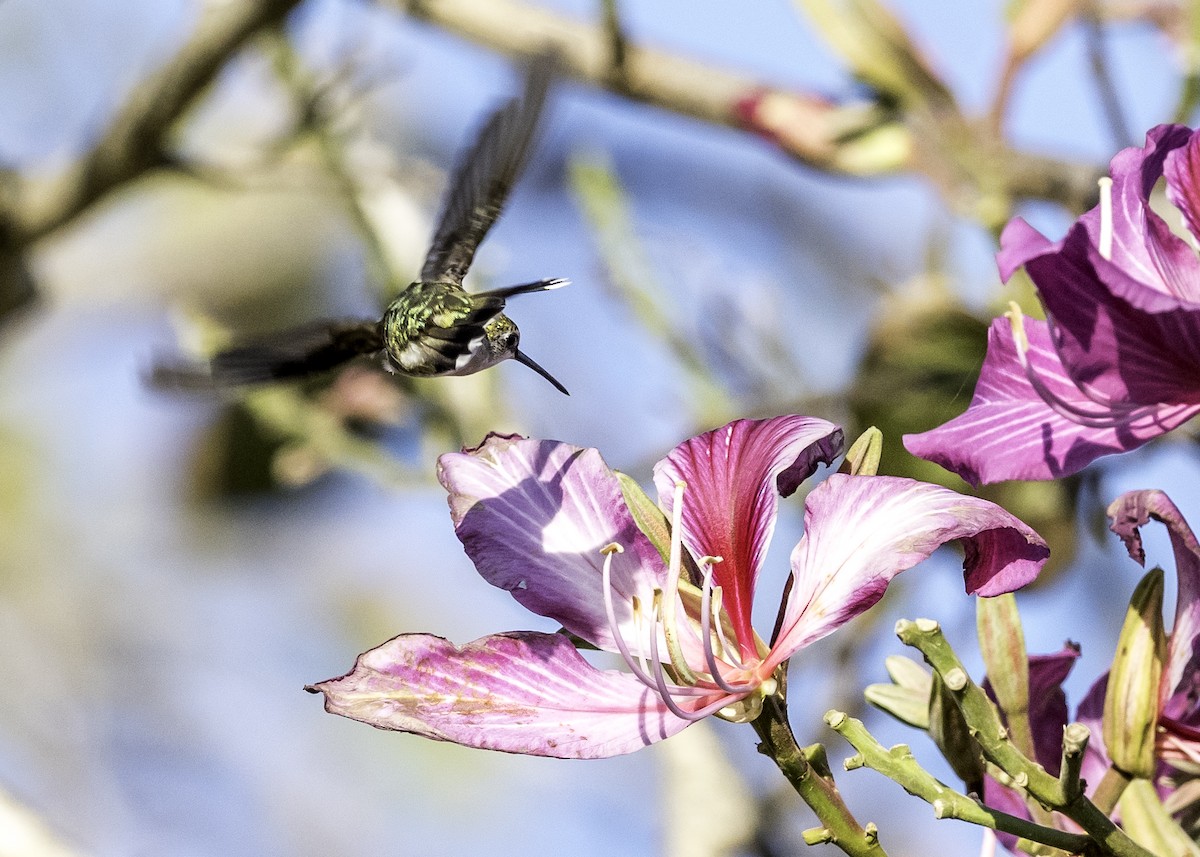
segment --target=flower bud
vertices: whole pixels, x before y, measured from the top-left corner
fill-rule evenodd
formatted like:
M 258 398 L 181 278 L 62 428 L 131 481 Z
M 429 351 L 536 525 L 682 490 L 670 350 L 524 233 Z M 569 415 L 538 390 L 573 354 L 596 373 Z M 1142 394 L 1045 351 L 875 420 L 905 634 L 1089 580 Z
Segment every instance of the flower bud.
M 1103 738 L 1110 757 L 1117 768 L 1132 777 L 1151 778 L 1155 771 L 1155 744 L 1159 702 L 1159 688 L 1165 655 L 1166 641 L 1162 615 L 1164 576 L 1161 568 L 1155 568 L 1145 575 L 1134 591 L 1121 632 L 1108 681 L 1103 718 Z
M 839 472 L 855 475 L 872 476 L 877 475 L 882 452 L 883 438 L 882 432 L 874 426 L 870 426 L 858 437 L 848 450 L 841 466 Z

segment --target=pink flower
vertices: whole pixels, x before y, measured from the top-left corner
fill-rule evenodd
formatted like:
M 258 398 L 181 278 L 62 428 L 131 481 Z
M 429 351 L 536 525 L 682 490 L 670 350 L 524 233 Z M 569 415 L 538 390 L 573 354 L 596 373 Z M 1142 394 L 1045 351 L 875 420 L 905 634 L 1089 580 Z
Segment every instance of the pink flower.
M 475 450 L 441 456 L 440 469 L 457 534 L 481 575 L 537 614 L 553 619 L 573 636 L 621 658 L 624 670 L 598 669 L 582 657 L 569 635 L 522 631 L 489 636 L 461 647 L 429 634 L 404 634 L 361 656 L 350 673 L 311 688 L 325 694 L 327 710 L 378 726 L 482 748 L 556 757 L 597 758 L 627 753 L 659 741 L 712 713 L 736 721 L 757 717 L 764 697 L 777 691 L 779 667 L 801 649 L 870 607 L 881 597 L 892 577 L 923 560 L 946 541 L 963 540 L 967 591 L 990 596 L 1021 587 L 1036 575 L 1049 552 L 1039 535 L 994 504 L 912 480 L 834 474 L 810 493 L 805 504 L 806 533 L 791 554 L 792 574 L 772 639 L 765 643 L 750 625 L 755 586 L 773 531 L 779 497 L 791 495 L 803 480 L 841 453 L 842 430 L 815 417 L 787 416 L 762 421 L 740 420 L 684 442 L 654 467 L 661 512 L 645 497 L 627 500 L 620 480 L 595 451 L 552 441 L 490 436 Z M 641 509 L 639 527 L 629 505 Z
M 1150 130 L 1145 147 L 1125 149 L 1111 161 L 1112 197 L 1081 217 L 1060 242 L 1051 242 L 1018 217 L 1003 232 L 998 263 L 1005 281 L 1023 265 L 1037 287 L 1049 321 L 1023 320 L 1024 332 L 997 318 L 989 332 L 988 351 L 971 404 L 964 414 L 931 431 L 904 437 L 911 453 L 936 462 L 975 484 L 1014 479 L 1049 479 L 1073 474 L 1102 455 L 1134 449 L 1200 413 L 1200 259 L 1190 243 L 1175 234 L 1149 203 L 1155 184 L 1164 177 L 1168 199 L 1177 207 L 1193 241 L 1200 238 L 1200 134 L 1182 126 L 1163 125 Z

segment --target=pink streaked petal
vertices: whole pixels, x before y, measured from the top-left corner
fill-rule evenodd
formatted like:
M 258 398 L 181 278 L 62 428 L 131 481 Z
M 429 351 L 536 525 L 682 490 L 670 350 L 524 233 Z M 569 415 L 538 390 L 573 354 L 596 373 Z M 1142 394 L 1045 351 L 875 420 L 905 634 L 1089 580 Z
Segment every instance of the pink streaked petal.
M 359 656 L 352 672 L 308 688 L 325 695 L 325 710 L 384 729 L 406 732 L 477 748 L 560 758 L 604 758 L 632 752 L 681 731 L 690 723 L 669 713 L 658 696 L 629 674 L 592 667 L 563 635 L 517 632 L 486 637 L 460 648 L 441 637 L 423 634 L 402 635 Z
M 827 635 L 877 602 L 894 576 L 919 563 L 948 541 L 961 540 L 965 551 L 964 574 L 967 593 L 992 596 L 1019 588 L 1035 578 L 1050 553 L 1044 541 L 1030 527 L 993 503 L 914 480 L 882 476 L 864 477 L 834 474 L 810 493 L 805 503 L 805 534 L 791 555 L 793 579 L 770 662 L 779 664 L 803 647 Z
M 490 435 L 477 450 L 445 455 L 439 459 L 439 478 L 446 489 L 456 532 L 481 575 L 492 584 L 510 592 L 517 601 L 535 613 L 552 618 L 573 633 L 604 649 L 615 649 L 603 602 L 601 549 L 614 541 L 625 550 L 613 557 L 612 584 L 617 619 L 631 648 L 639 649 L 638 640 L 648 632 L 649 623 L 635 624 L 630 600 L 636 595 L 648 606 L 655 586 L 662 586 L 666 571 L 656 550 L 634 522 L 623 499 L 618 481 L 597 452 L 556 442 Z
M 1123 540 L 1131 557 L 1143 565 L 1145 558 L 1140 529 L 1153 518 L 1167 527 L 1174 553 L 1178 585 L 1175 618 L 1171 631 L 1162 681 L 1162 700 L 1168 704 L 1164 714 L 1175 719 L 1187 719 L 1195 713 L 1197 692 L 1200 688 L 1200 678 L 1195 669 L 1194 652 L 1200 632 L 1200 545 L 1187 522 L 1166 494 L 1158 490 L 1128 491 L 1109 506 L 1110 528 Z
M 724 603 L 740 641 L 753 640 L 750 618 L 755 582 L 774 529 L 779 496 L 788 496 L 822 463 L 830 463 L 842 450 L 842 429 L 822 419 L 792 415 L 763 420 L 738 420 L 683 442 L 654 467 L 654 479 L 664 511 L 671 513 L 675 483 L 682 481 L 687 484 L 682 515 L 683 540 L 695 557 L 720 556 L 724 560 L 715 567 L 715 580 L 724 589 Z
M 989 330 L 988 351 L 971 404 L 964 414 L 933 430 L 903 437 L 904 446 L 913 454 L 940 464 L 975 485 L 1014 479 L 1042 480 L 1072 475 L 1102 455 L 1131 450 L 1187 421 L 1200 410 L 1200 404 L 1167 404 L 1148 409 L 1138 421 L 1120 429 L 1087 427 L 1069 420 L 1049 407 L 1033 388 L 1019 362 L 1008 319 L 996 319 Z M 1101 416 L 1101 407 L 1084 396 L 1065 373 L 1044 322 L 1026 318 L 1024 327 L 1030 343 L 1027 359 L 1048 388 L 1065 401 Z

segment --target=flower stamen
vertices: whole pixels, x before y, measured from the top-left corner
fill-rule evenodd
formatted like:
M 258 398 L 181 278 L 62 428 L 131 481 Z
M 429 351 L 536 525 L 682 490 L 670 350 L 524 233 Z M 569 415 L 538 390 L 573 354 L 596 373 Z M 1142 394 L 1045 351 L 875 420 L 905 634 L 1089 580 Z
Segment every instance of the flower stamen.
M 1028 357 L 1031 346 L 1024 328 L 1022 310 L 1016 302 L 1010 302 L 1010 310 L 1004 314 L 1010 321 L 1017 358 L 1026 378 L 1044 403 L 1065 419 L 1085 427 L 1099 429 L 1110 429 L 1130 426 L 1146 417 L 1156 418 L 1158 411 L 1151 406 L 1119 402 L 1100 394 L 1089 386 L 1076 384 L 1076 389 L 1086 398 L 1104 410 L 1096 411 L 1087 409 L 1065 399 L 1050 389 L 1034 368 Z M 1054 324 L 1052 319 L 1046 319 L 1053 337 Z
M 752 681 L 744 684 L 736 685 L 731 684 L 724 679 L 716 659 L 712 644 L 712 600 L 713 588 L 712 581 L 714 565 L 724 559 L 720 557 L 705 556 L 701 561 L 703 578 L 702 587 L 701 622 L 702 648 L 711 681 L 726 693 L 739 694 L 754 690 L 758 683 Z M 718 628 L 720 623 L 718 616 Z
M 712 615 L 715 626 L 715 632 L 721 645 L 722 657 L 739 667 L 743 666 L 742 654 L 739 647 L 731 646 L 725 634 L 724 623 L 721 619 L 723 608 L 723 588 L 715 585 L 712 592 Z
M 711 690 L 703 690 L 699 688 L 673 688 L 668 686 L 664 667 L 658 651 L 658 634 L 651 637 L 651 657 L 653 664 L 653 686 L 669 711 L 678 718 L 694 722 L 704 718 L 728 706 L 728 700 L 723 697 L 704 707 L 692 712 L 681 709 L 674 699 L 672 695 L 698 695 L 711 693 Z M 661 600 L 656 598 L 654 616 L 657 623 Z
M 676 607 L 679 600 L 679 590 L 682 571 L 682 518 L 683 496 L 687 485 L 684 481 L 676 481 L 674 488 L 668 574 L 666 589 L 662 592 L 662 628 L 671 664 L 676 673 L 684 684 L 693 685 L 697 684 L 698 678 L 687 663 L 680 644 Z
M 602 573 L 603 594 L 609 629 L 619 653 L 636 678 L 644 684 L 662 694 L 665 683 L 662 665 L 658 657 L 658 640 L 659 600 L 661 593 L 656 591 L 652 620 L 653 624 L 650 639 L 650 657 L 655 666 L 647 670 L 645 655 L 641 652 L 635 657 L 626 642 L 616 619 L 611 586 L 611 565 L 613 555 L 623 553 L 623 549 L 618 543 L 609 543 L 601 551 L 605 558 Z M 685 696 L 702 694 L 707 691 L 688 687 L 667 688 L 666 692 Z M 636 595 L 634 599 L 635 621 L 640 620 L 641 610 Z
M 654 680 L 644 668 L 640 657 L 635 659 L 631 653 L 616 619 L 611 582 L 611 567 L 613 555 L 623 553 L 624 549 L 618 543 L 610 543 L 600 550 L 604 557 L 602 575 L 602 587 L 604 602 L 609 629 L 619 653 L 634 675 L 643 683 L 649 686 L 654 686 Z M 656 632 L 651 635 L 653 641 L 657 636 Z
M 1112 254 L 1113 234 L 1112 193 L 1113 181 L 1111 177 L 1104 176 L 1098 180 L 1100 192 L 1100 230 L 1098 238 L 1098 250 L 1102 258 L 1111 262 Z

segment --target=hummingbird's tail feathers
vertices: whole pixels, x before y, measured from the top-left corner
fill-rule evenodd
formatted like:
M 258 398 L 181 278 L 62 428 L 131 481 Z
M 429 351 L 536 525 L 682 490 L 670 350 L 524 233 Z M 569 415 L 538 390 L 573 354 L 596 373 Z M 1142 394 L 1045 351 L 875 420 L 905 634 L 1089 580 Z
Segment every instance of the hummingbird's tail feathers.
M 371 320 L 349 320 L 308 325 L 272 334 L 257 340 L 222 350 L 212 357 L 207 366 L 159 363 L 152 371 L 149 381 L 156 386 L 179 389 L 217 389 L 308 377 L 337 367 L 359 356 L 377 353 L 384 347 L 378 322 Z
M 515 350 L 513 357 L 516 361 L 532 369 L 544 378 L 563 394 L 570 396 L 569 391 L 553 376 L 524 352 L 519 349 Z
M 524 92 L 520 97 L 511 99 L 490 116 L 471 147 L 464 154 L 453 172 L 443 210 L 421 273 L 421 280 L 461 284 L 479 245 L 498 217 L 512 188 L 518 180 L 535 142 L 538 123 L 557 64 L 555 56 L 548 54 L 534 59 L 527 72 Z
M 550 278 L 475 294 L 475 298 L 492 297 L 500 298 L 502 301 L 517 295 L 535 292 L 552 290 L 569 285 L 570 281 L 564 278 Z

